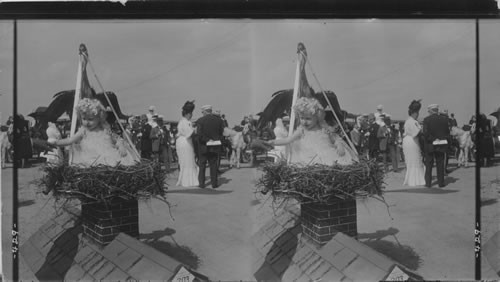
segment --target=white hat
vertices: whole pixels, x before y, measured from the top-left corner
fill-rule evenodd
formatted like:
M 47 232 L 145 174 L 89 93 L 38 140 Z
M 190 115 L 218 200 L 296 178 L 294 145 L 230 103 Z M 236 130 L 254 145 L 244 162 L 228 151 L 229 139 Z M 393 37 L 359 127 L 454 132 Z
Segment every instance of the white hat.
M 212 110 L 212 106 L 210 105 L 205 105 L 201 107 L 201 110 L 204 111 L 208 110 Z
M 382 110 L 383 109 L 383 105 L 378 105 L 377 108 L 377 110 Z
M 150 106 L 149 109 L 150 111 L 154 111 L 155 109 L 155 107 L 154 106 Z
M 428 106 L 428 110 L 436 110 L 440 107 L 439 106 L 438 104 L 431 104 L 429 105 Z

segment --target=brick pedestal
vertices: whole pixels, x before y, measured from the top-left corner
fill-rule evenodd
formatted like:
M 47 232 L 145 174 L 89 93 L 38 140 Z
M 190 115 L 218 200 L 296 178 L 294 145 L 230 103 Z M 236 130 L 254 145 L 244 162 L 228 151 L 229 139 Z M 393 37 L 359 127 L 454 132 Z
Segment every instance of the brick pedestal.
M 301 222 L 303 234 L 314 242 L 320 245 L 326 244 L 334 236 L 339 232 L 341 232 L 352 237 L 357 237 L 357 221 L 356 200 L 346 200 L 334 199 L 327 204 L 319 203 L 315 203 L 301 204 Z
M 121 231 L 135 238 L 139 238 L 138 211 L 138 200 L 125 200 L 120 198 L 116 198 L 107 205 L 103 203 L 82 203 L 82 210 L 81 214 L 83 225 L 83 234 L 99 245 L 104 246 L 111 242 Z

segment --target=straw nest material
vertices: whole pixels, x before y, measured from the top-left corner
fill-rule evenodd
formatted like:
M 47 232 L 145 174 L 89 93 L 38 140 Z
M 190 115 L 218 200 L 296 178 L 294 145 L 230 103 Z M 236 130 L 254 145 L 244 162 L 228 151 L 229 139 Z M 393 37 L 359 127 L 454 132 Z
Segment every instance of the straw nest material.
M 108 203 L 114 198 L 121 198 L 128 200 L 146 198 L 154 196 L 165 196 L 166 190 L 165 182 L 166 172 L 161 169 L 161 163 L 143 159 L 135 165 L 128 166 L 118 165 L 113 167 L 104 165 L 99 165 L 87 167 L 77 166 L 71 166 L 66 163 L 57 166 L 51 165 L 47 165 L 43 168 L 45 175 L 41 180 L 41 186 L 46 194 L 51 191 L 56 198 L 77 199 L 87 202 L 99 202 Z
M 284 199 L 295 199 L 302 203 L 311 202 L 326 203 L 335 198 L 340 199 L 353 199 L 377 195 L 381 197 L 383 190 L 383 181 L 384 173 L 375 160 L 364 160 L 348 165 L 335 165 L 331 166 L 318 164 L 308 165 L 287 164 L 286 161 L 275 163 L 266 163 L 262 168 L 264 173 L 257 182 L 258 191 L 264 194 L 271 192 L 272 197 Z

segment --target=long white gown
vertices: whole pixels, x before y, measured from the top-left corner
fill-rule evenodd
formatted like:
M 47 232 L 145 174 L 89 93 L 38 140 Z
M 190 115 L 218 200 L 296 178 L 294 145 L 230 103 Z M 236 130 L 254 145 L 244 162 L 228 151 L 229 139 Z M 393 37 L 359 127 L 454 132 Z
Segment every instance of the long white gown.
M 63 148 L 57 147 L 51 150 L 45 154 L 44 155 L 47 161 L 47 164 L 56 165 L 60 164 L 64 161 L 64 157 L 62 149 Z M 46 133 L 48 137 L 48 141 L 50 141 L 61 140 L 62 138 L 60 131 L 54 123 L 49 123 L 49 125 L 47 129 L 46 128 Z
M 199 169 L 195 161 L 195 157 L 194 148 L 192 140 L 192 135 L 194 131 L 190 121 L 183 117 L 178 124 L 178 137 L 176 141 L 176 147 L 180 169 L 179 174 L 178 180 L 176 185 L 186 187 L 194 187 L 199 185 L 198 177 L 198 173 Z
M 275 128 L 273 129 L 274 135 L 275 133 L 276 140 L 285 139 L 288 137 L 288 131 L 285 127 L 283 123 L 282 119 L 277 119 Z M 288 145 L 284 146 L 276 146 L 274 147 L 274 151 L 279 158 L 284 158 L 286 159 L 288 155 L 290 149 Z
M 336 134 L 335 148 L 331 141 L 326 129 L 321 129 L 312 131 L 306 130 L 301 126 L 297 130 L 301 130 L 301 137 L 297 140 L 291 143 L 291 162 L 304 165 L 317 164 L 331 165 L 335 164 L 342 165 L 349 165 L 358 160 L 356 153 Z
M 425 167 L 423 162 L 421 153 L 421 149 L 418 142 L 417 136 L 421 130 L 421 126 L 416 120 L 410 117 L 406 121 L 404 127 L 403 150 L 405 158 L 406 166 L 406 173 L 404 183 L 404 185 L 412 186 L 416 186 L 425 185 Z

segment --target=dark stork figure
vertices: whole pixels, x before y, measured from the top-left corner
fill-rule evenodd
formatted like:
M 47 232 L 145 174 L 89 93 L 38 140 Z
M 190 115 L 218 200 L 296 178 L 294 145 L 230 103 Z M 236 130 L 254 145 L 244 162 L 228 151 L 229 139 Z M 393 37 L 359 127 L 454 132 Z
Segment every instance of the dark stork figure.
M 98 93 L 91 87 L 87 75 L 86 68 L 88 61 L 88 52 L 85 45 L 81 44 L 79 48 L 79 52 L 81 60 L 81 79 L 80 98 L 90 98 L 99 100 L 105 108 L 114 109 L 119 119 L 128 119 L 128 116 L 122 113 L 115 93 L 109 91 Z M 39 115 L 40 123 L 37 129 L 45 131 L 48 125 L 48 122 L 56 122 L 59 117 L 66 113 L 71 117 L 73 113 L 73 107 L 75 96 L 75 90 L 67 90 L 59 92 L 54 95 L 52 101 L 46 109 Z M 117 120 L 111 110 L 107 116 L 107 122 L 111 125 Z
M 86 98 L 97 99 L 102 103 L 105 108 L 110 107 L 110 102 L 112 107 L 116 112 L 119 119 L 127 119 L 128 117 L 121 112 L 116 95 L 112 92 L 108 91 L 99 93 L 96 94 L 95 90 L 90 85 L 87 74 L 86 69 L 88 61 L 88 52 L 85 45 L 81 44 L 79 48 L 79 52 L 81 56 L 81 93 L 80 98 Z M 48 121 L 54 121 L 65 112 L 70 116 L 72 116 L 72 111 L 75 95 L 75 90 L 67 90 L 56 93 L 53 97 L 53 100 L 44 113 L 44 118 Z M 116 119 L 112 113 L 108 115 L 108 121 L 111 125 Z
M 62 114 L 67 113 L 71 118 L 72 114 L 73 106 L 75 95 L 75 90 L 65 90 L 55 94 L 52 101 L 42 115 L 42 119 L 46 121 L 56 121 Z M 106 93 L 111 103 L 117 114 L 119 119 L 128 119 L 128 116 L 122 113 L 120 108 L 116 94 L 112 92 L 108 91 Z M 95 98 L 101 102 L 105 108 L 110 107 L 110 106 L 103 92 L 96 94 L 92 88 L 91 91 L 92 93 L 91 98 Z M 108 122 L 112 123 L 116 120 L 113 114 L 111 112 L 108 116 Z
M 87 74 L 86 69 L 88 61 L 88 52 L 86 46 L 80 43 L 79 52 L 81 59 L 81 98 L 89 98 L 99 100 L 105 108 L 114 109 L 119 119 L 128 119 L 129 116 L 122 113 L 115 93 L 109 91 L 97 93 L 95 91 L 90 85 Z M 66 90 L 58 92 L 54 95 L 52 100 L 48 107 L 38 116 L 40 121 L 35 129 L 37 131 L 42 133 L 42 136 L 45 136 L 45 131 L 48 126 L 48 122 L 56 122 L 59 117 L 66 113 L 71 117 L 73 113 L 73 107 L 75 96 L 75 90 Z M 37 146 L 47 150 L 47 144 L 45 138 L 36 138 L 33 143 Z M 107 122 L 111 125 L 116 121 L 116 117 L 110 110 L 107 116 Z
M 343 123 L 346 112 L 341 110 L 336 94 L 331 91 L 319 92 L 315 92 L 313 88 L 308 83 L 305 70 L 305 64 L 307 60 L 307 53 L 303 43 L 298 43 L 297 52 L 299 55 L 299 69 L 300 73 L 299 78 L 299 90 L 298 97 L 316 98 L 325 109 L 329 108 L 327 100 L 329 101 L 341 124 Z M 270 121 L 274 124 L 277 118 L 281 118 L 289 112 L 292 106 L 293 94 L 293 89 L 289 89 L 285 90 L 281 90 L 274 93 L 269 103 L 261 113 L 257 125 L 258 129 L 263 129 Z M 326 111 L 325 115 L 325 119 L 328 124 L 332 126 L 338 123 L 337 122 L 332 112 L 333 111 Z

